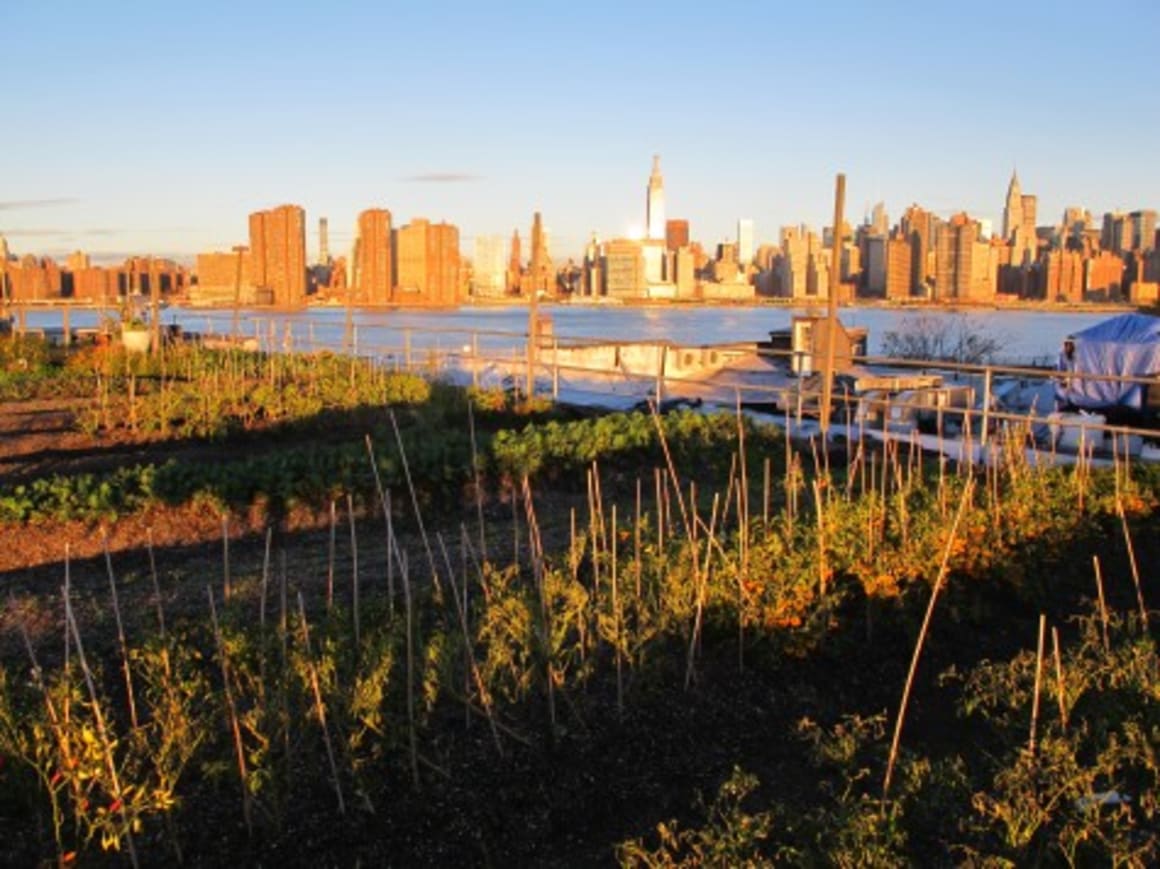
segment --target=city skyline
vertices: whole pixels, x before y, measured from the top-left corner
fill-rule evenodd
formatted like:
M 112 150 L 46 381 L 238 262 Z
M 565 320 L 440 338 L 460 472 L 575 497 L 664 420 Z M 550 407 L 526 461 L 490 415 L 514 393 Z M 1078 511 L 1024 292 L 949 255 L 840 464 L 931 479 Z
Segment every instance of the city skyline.
M 753 220 L 758 243 L 775 241 L 783 225 L 826 226 L 834 171 L 849 176 L 848 219 L 855 224 L 880 200 L 894 216 L 914 202 L 945 218 L 961 210 L 999 226 L 1011 169 L 1037 194 L 1040 223 L 1056 222 L 1070 205 L 1102 213 L 1155 206 L 1160 169 L 1130 155 L 1160 130 L 1155 98 L 1148 87 L 1122 100 L 1116 82 L 1152 80 L 1149 59 L 1160 16 L 1154 4 L 1127 3 L 1120 27 L 1095 27 L 1077 3 L 1029 4 L 1005 12 L 1002 29 L 978 14 L 946 26 L 952 13 L 913 4 L 842 5 L 811 11 L 726 3 L 709 16 L 679 5 L 562 7 L 445 5 L 439 16 L 397 5 L 344 4 L 325 15 L 255 3 L 240 12 L 212 2 L 181 10 L 125 2 L 110 9 L 19 3 L 4 16 L 8 64 L 22 72 L 6 95 L 10 119 L 60 113 L 62 122 L 9 124 L 4 142 L 9 171 L 0 203 L 0 228 L 13 250 L 59 256 L 80 248 L 101 262 L 149 252 L 191 261 L 200 250 L 227 250 L 246 235 L 245 214 L 292 201 L 306 209 L 309 251 L 316 251 L 315 218 L 329 217 L 331 249 L 349 253 L 361 211 L 386 207 L 402 222 L 418 216 L 455 223 L 464 240 L 525 230 L 528 213 L 542 212 L 555 260 L 579 256 L 591 231 L 608 239 L 643 225 L 640 182 L 654 153 L 663 158 L 667 215 L 690 220 L 691 234 L 708 245 L 735 239 L 738 219 Z M 705 27 L 721 29 L 721 41 L 701 40 Z

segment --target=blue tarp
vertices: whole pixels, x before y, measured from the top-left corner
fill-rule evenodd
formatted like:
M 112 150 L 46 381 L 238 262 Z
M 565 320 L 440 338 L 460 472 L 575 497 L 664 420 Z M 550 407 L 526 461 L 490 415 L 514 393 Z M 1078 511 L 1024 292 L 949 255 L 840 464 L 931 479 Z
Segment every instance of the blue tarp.
M 1108 375 L 1147 377 L 1160 374 L 1160 317 L 1137 314 L 1122 314 L 1075 334 L 1068 339 L 1073 346 L 1069 357 L 1067 342 L 1060 355 L 1058 369 L 1064 371 Z M 1144 399 L 1145 385 L 1070 377 L 1058 381 L 1056 395 L 1060 401 L 1085 410 L 1119 406 L 1141 409 Z

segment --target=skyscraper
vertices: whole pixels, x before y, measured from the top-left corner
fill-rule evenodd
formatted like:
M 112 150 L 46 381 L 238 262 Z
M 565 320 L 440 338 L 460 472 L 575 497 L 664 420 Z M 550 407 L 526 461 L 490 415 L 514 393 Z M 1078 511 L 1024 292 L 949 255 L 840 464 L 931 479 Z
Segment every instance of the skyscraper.
M 460 261 L 458 246 L 458 228 L 446 223 L 432 224 L 424 218 L 415 218 L 394 233 L 396 262 L 397 284 L 394 300 L 406 304 L 423 304 L 452 305 L 458 301 L 459 293 Z
M 654 240 L 665 240 L 665 210 L 663 180 L 659 164 L 660 158 L 658 154 L 653 156 L 653 165 L 647 188 L 646 215 L 646 238 Z
M 251 277 L 260 299 L 279 306 L 293 307 L 305 304 L 306 288 L 305 214 L 301 207 L 294 205 L 284 205 L 270 210 L 251 213 L 250 220 Z
M 328 228 L 328 219 L 325 217 L 319 217 L 319 244 L 318 263 L 321 265 L 329 265 L 331 260 L 329 251 Z
M 1003 215 L 1003 224 L 1002 233 L 1005 241 L 1011 241 L 1012 236 L 1023 223 L 1022 196 L 1019 182 L 1014 169 L 1009 183 Z
M 357 281 L 356 291 L 361 302 L 368 304 L 386 304 L 392 301 L 392 291 L 394 283 L 391 244 L 391 212 L 386 209 L 369 209 L 360 213 L 358 220 L 358 236 L 356 269 Z
M 665 226 L 665 232 L 666 248 L 670 251 L 675 251 L 689 244 L 689 224 L 687 220 L 679 219 L 671 219 L 666 221 Z
M 472 289 L 473 295 L 483 297 L 501 296 L 505 293 L 506 279 L 506 239 L 501 235 L 485 235 L 474 238 Z
M 552 269 L 552 264 L 548 251 L 546 232 L 543 227 L 541 214 L 537 210 L 534 214 L 531 235 L 531 244 L 532 248 L 526 284 L 523 290 L 525 294 L 535 292 L 549 293 L 554 291 L 554 277 Z
M 755 248 L 755 241 L 754 220 L 743 218 L 737 221 L 737 261 L 742 268 L 747 267 L 753 260 Z

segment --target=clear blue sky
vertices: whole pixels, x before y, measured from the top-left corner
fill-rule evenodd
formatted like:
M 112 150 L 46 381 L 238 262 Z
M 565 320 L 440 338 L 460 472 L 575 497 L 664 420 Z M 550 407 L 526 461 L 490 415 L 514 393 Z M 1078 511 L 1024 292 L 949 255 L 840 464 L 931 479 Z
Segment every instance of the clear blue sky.
M 662 154 L 669 217 L 689 218 L 693 236 L 709 245 L 733 236 L 737 217 L 754 218 L 759 241 L 776 240 L 779 225 L 804 221 L 819 227 L 831 219 L 834 172 L 848 173 L 848 220 L 883 199 L 893 221 L 912 200 L 944 214 L 961 209 L 997 223 L 1013 163 L 1026 192 L 1040 196 L 1040 223 L 1057 221 L 1065 204 L 1084 205 L 1093 211 L 1160 206 L 1159 2 L 1130 0 L 1110 6 L 1066 1 L 1001 4 L 870 2 L 509 2 L 218 2 L 5 0 L 0 11 L 3 117 L 0 139 L 0 231 L 17 252 L 188 255 L 245 241 L 247 212 L 290 201 L 307 208 L 311 254 L 317 217 L 329 216 L 336 253 L 348 246 L 359 209 L 388 206 L 398 225 L 416 215 L 458 223 L 466 255 L 476 234 L 527 232 L 533 210 L 542 210 L 556 257 L 575 255 L 591 230 L 612 237 L 644 222 L 645 187 L 653 152 Z

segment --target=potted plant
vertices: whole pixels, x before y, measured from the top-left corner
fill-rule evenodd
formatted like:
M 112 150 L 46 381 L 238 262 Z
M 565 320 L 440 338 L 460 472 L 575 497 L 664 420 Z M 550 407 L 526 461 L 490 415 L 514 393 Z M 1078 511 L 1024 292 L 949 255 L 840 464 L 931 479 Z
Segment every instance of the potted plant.
M 129 352 L 143 353 L 149 351 L 151 335 L 147 321 L 139 314 L 127 307 L 122 311 L 121 326 L 121 339 L 123 347 Z

